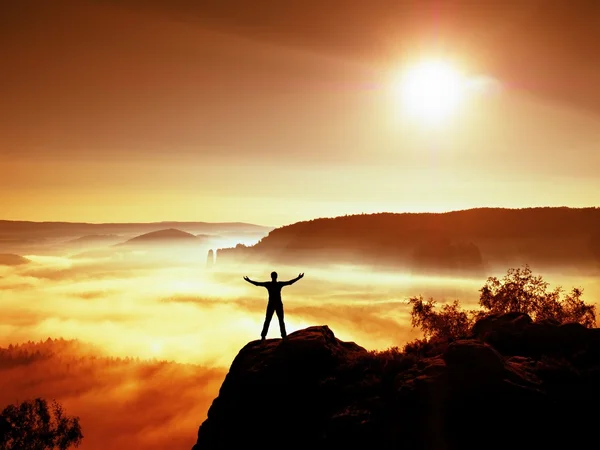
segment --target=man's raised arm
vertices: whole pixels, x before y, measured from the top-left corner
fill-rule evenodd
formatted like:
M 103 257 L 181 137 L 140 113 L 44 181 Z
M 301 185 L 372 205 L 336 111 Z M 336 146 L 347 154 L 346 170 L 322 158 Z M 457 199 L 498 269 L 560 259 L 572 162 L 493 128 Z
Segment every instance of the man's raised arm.
M 303 278 L 304 274 L 305 273 L 300 273 L 297 277 L 288 281 L 282 282 L 282 285 L 286 285 L 284 286 L 290 285 L 296 282 L 302 278 Z
M 264 282 L 260 282 L 254 281 L 250 279 L 248 279 L 250 278 L 246 276 L 242 278 L 244 279 L 244 280 L 256 286 L 265 286 L 265 284 Z

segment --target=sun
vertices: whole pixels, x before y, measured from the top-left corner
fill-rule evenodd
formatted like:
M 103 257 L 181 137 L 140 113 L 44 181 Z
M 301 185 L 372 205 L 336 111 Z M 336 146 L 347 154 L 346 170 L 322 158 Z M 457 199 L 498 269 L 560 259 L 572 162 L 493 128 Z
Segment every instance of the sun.
M 395 90 L 400 99 L 404 112 L 410 116 L 414 116 L 427 122 L 435 122 L 447 117 L 456 111 L 465 93 L 465 79 L 461 72 L 449 62 L 441 60 L 426 60 L 408 68 L 400 77 L 396 83 Z
M 163 349 L 163 344 L 160 342 L 156 341 L 151 343 L 150 348 L 152 355 L 157 356 L 161 353 Z

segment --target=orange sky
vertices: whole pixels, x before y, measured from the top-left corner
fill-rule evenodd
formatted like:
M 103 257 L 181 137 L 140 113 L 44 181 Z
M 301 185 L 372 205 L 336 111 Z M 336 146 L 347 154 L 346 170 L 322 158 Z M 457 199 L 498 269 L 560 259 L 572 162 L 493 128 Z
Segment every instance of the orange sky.
M 204 1 L 201 8 L 190 1 L 21 1 L 0 4 L 0 52 L 4 64 L 0 76 L 0 219 L 91 221 L 95 222 L 172 220 L 245 221 L 275 226 L 320 216 L 383 211 L 439 211 L 480 206 L 519 207 L 545 205 L 592 206 L 600 204 L 600 118 L 600 93 L 595 85 L 600 73 L 595 46 L 600 39 L 600 19 L 592 2 L 503 2 L 493 7 L 487 2 L 408 2 L 374 1 Z M 470 75 L 494 78 L 502 89 L 472 98 L 446 123 L 435 130 L 400 118 L 390 86 L 391 74 L 420 57 L 441 55 L 454 61 Z

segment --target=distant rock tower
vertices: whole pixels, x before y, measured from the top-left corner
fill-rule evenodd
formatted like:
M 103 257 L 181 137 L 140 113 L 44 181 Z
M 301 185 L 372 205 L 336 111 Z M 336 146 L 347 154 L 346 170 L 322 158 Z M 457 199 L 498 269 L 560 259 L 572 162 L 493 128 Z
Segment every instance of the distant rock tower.
M 212 249 L 211 248 L 208 252 L 207 261 L 207 268 L 209 268 L 213 267 L 214 263 L 214 253 Z

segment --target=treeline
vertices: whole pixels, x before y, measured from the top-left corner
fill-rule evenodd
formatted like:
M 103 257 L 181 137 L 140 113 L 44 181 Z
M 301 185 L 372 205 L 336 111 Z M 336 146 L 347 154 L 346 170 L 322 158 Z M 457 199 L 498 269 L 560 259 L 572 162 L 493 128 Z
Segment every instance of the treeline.
M 32 341 L 16 344 L 10 344 L 6 347 L 0 347 L 0 369 L 6 369 L 46 361 L 51 362 L 52 370 L 66 371 L 88 369 L 93 370 L 105 368 L 135 365 L 139 367 L 154 367 L 159 364 L 186 366 L 184 364 L 153 359 L 141 359 L 137 357 L 116 357 L 93 353 L 99 351 L 95 347 L 85 344 L 77 340 L 66 340 L 62 338 L 53 339 L 49 338 L 46 340 Z
M 480 273 L 489 265 L 521 264 L 526 261 L 533 264 L 581 266 L 600 263 L 600 208 L 561 208 L 513 209 L 483 208 L 445 213 L 390 213 L 366 214 L 317 219 L 293 224 L 276 229 L 252 247 L 240 246 L 230 249 L 220 249 L 217 253 L 217 262 L 264 259 L 280 262 L 342 262 L 380 266 L 401 265 L 416 271 L 467 271 Z
M 479 208 L 442 213 L 385 213 L 350 215 L 331 218 L 321 218 L 300 222 L 275 229 L 256 246 L 270 245 L 280 238 L 291 235 L 310 237 L 317 240 L 324 237 L 344 239 L 361 237 L 365 231 L 378 235 L 381 240 L 391 235 L 398 238 L 423 235 L 442 232 L 446 237 L 455 239 L 482 238 L 514 238 L 566 235 L 597 232 L 600 228 L 600 208 L 541 207 L 537 208 L 508 209 L 504 208 Z
M 84 445 L 91 448 L 156 450 L 168 448 L 191 448 L 191 440 L 197 431 L 197 422 L 207 411 L 226 374 L 226 370 L 196 365 L 149 359 L 109 357 L 83 341 L 56 339 L 48 340 L 5 346 L 0 349 L 3 363 L 10 366 L 0 367 L 0 408 L 13 405 L 23 412 L 23 401 L 28 405 L 35 399 L 47 399 L 49 410 L 53 399 L 65 406 L 68 412 L 81 418 L 81 425 L 85 438 Z M 23 447 L 20 438 L 26 430 L 25 436 L 51 437 L 44 425 L 43 435 L 36 434 L 34 429 L 19 426 L 8 430 L 4 447 L 0 437 L 0 449 L 23 450 L 27 448 L 40 449 L 44 447 Z M 35 422 L 27 422 L 37 427 L 37 416 L 28 413 L 25 417 L 33 417 Z M 12 423 L 18 424 L 23 422 L 17 418 Z M 41 407 L 44 417 L 49 417 Z M 9 417 L 16 416 L 10 411 Z

